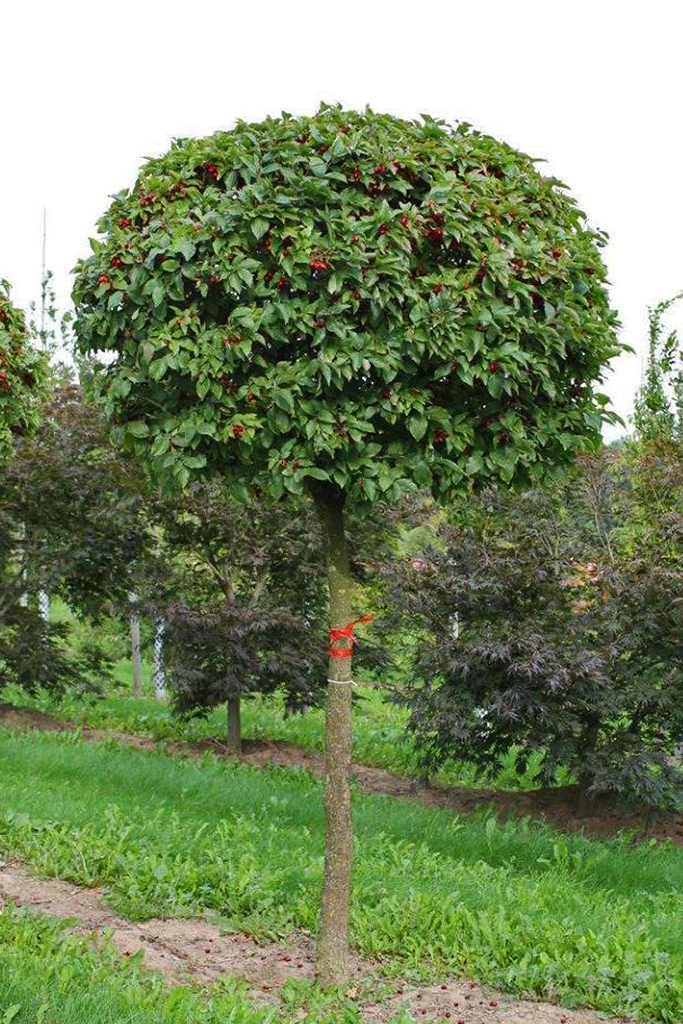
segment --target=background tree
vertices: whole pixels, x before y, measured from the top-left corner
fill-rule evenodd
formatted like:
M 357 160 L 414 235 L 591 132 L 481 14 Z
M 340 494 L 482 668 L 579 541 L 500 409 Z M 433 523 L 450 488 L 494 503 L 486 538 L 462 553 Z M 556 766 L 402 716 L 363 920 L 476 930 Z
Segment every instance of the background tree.
M 665 317 L 671 307 L 683 297 L 682 292 L 648 309 L 648 360 L 643 383 L 636 398 L 634 413 L 634 423 L 637 437 L 642 441 L 649 442 L 676 439 L 683 440 L 683 371 L 681 367 L 680 339 L 675 328 L 665 335 Z
M 350 790 L 353 595 L 344 525 L 346 501 L 369 505 L 380 497 L 392 502 L 420 485 L 442 500 L 478 481 L 534 482 L 568 462 L 577 450 L 598 438 L 607 400 L 597 389 L 605 362 L 618 351 L 599 250 L 602 242 L 558 181 L 541 176 L 530 158 L 462 124 L 454 129 L 428 117 L 412 123 L 386 115 L 323 107 L 315 117 L 270 119 L 199 140 L 179 140 L 164 157 L 146 162 L 133 189 L 120 192 L 101 221 L 91 256 L 79 264 L 74 294 L 79 348 L 109 353 L 111 360 L 101 371 L 101 397 L 125 444 L 144 454 L 154 471 L 185 485 L 197 474 L 221 472 L 239 496 L 260 488 L 274 497 L 311 490 L 323 525 L 329 569 L 331 644 L 326 734 L 326 855 L 318 965 L 322 984 L 343 982 L 348 974 L 348 924 L 352 845 Z
M 99 413 L 72 381 L 66 370 L 52 370 L 45 384 L 50 396 L 39 406 L 40 426 L 31 437 L 13 437 L 13 452 L 0 480 L 0 606 L 5 610 L 0 629 L 0 645 L 4 683 L 13 682 L 29 690 L 44 687 L 58 691 L 77 682 L 89 684 L 106 665 L 99 645 L 89 644 L 79 651 L 68 651 L 69 628 L 63 623 L 44 623 L 34 598 L 41 586 L 64 599 L 75 612 L 94 621 L 125 604 L 134 566 L 146 546 L 145 496 L 139 485 L 139 470 L 111 447 Z
M 583 462 L 580 473 L 561 486 L 519 496 L 488 492 L 440 529 L 439 545 L 386 568 L 396 615 L 387 627 L 407 631 L 414 639 L 411 679 L 398 698 L 411 709 L 410 726 L 427 768 L 432 772 L 452 758 L 473 760 L 486 774 L 498 771 L 501 755 L 513 753 L 522 771 L 531 752 L 544 751 L 542 776 L 551 785 L 560 766 L 575 775 L 580 809 L 586 810 L 596 796 L 606 794 L 654 807 L 673 807 L 683 794 L 683 776 L 671 756 L 683 724 L 683 647 L 681 643 L 683 572 L 666 557 L 671 527 L 650 536 L 647 548 L 630 544 L 628 522 L 633 495 L 626 460 L 613 452 Z M 459 624 L 457 637 L 447 627 L 457 613 Z
M 325 677 L 323 660 L 326 601 L 320 571 L 321 557 L 319 531 L 308 507 L 295 499 L 285 505 L 264 500 L 236 504 L 220 480 L 193 483 L 182 495 L 162 496 L 156 501 L 153 516 L 159 530 L 158 573 L 147 576 L 147 592 L 167 620 L 168 664 L 176 710 L 200 715 L 220 703 L 228 703 L 227 744 L 234 753 L 241 749 L 240 702 L 242 696 L 281 690 L 290 708 L 300 708 L 317 700 Z
M 13 436 L 21 436 L 37 424 L 38 404 L 37 399 L 45 370 L 45 360 L 30 342 L 23 313 L 11 304 L 9 283 L 0 279 L 0 460 L 4 461 L 11 450 Z

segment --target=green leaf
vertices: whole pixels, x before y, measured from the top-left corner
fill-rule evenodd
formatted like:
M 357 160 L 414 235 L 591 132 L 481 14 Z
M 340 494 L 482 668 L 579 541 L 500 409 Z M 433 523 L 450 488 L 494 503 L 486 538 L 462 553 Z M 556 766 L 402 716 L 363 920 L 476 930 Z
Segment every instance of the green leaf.
M 258 217 L 251 222 L 251 230 L 257 240 L 261 239 L 268 231 L 270 226 L 269 221 L 263 218 Z
M 277 390 L 273 392 L 273 400 L 278 407 L 291 415 L 294 413 L 294 402 L 291 393 L 287 391 Z
M 432 474 L 426 462 L 422 461 L 416 464 L 412 474 L 415 481 L 417 483 L 421 486 L 429 486 L 432 481 Z
M 377 494 L 377 484 L 372 478 L 364 478 L 364 493 L 367 499 L 371 501 L 376 500 Z
M 134 421 L 126 425 L 126 431 L 133 436 L 137 438 L 143 438 L 149 436 L 150 433 L 148 424 L 143 421 Z
M 149 369 L 149 375 L 152 380 L 159 381 L 164 375 L 168 367 L 168 363 L 166 357 L 161 357 L 150 364 Z
M 481 452 L 475 452 L 468 460 L 466 466 L 466 471 L 468 475 L 473 476 L 481 473 L 483 466 L 483 458 Z
M 174 244 L 173 249 L 184 256 L 187 261 L 191 260 L 195 254 L 196 250 L 195 244 L 190 239 L 181 239 Z
M 319 176 L 323 176 L 327 170 L 327 163 L 319 157 L 312 157 L 309 161 L 309 166 L 314 175 Z
M 419 441 L 424 437 L 427 430 L 428 424 L 427 420 L 423 417 L 419 416 L 412 416 L 408 423 L 408 428 L 414 439 Z

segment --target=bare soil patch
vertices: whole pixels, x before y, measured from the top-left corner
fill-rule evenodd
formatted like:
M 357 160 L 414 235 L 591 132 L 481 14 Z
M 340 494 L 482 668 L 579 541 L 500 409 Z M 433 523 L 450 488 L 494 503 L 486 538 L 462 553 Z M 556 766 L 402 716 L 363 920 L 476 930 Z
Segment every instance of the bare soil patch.
M 187 981 L 210 983 L 225 975 L 244 980 L 251 988 L 251 997 L 257 1001 L 276 1001 L 280 990 L 289 977 L 313 979 L 313 943 L 307 935 L 290 935 L 286 945 L 260 941 L 243 934 L 227 934 L 203 919 L 153 919 L 143 923 L 133 923 L 112 913 L 104 901 L 103 889 L 84 889 L 59 880 L 35 878 L 19 865 L 0 865 L 0 911 L 9 902 L 70 923 L 71 930 L 80 935 L 110 936 L 121 956 L 130 956 L 142 951 L 146 967 L 160 972 L 171 985 Z M 450 980 L 438 985 L 415 988 L 392 979 L 388 996 L 376 1002 L 366 1002 L 367 983 L 377 971 L 378 965 L 357 959 L 353 971 L 364 996 L 358 996 L 362 1019 L 369 1024 L 386 1024 L 403 1006 L 418 1020 L 452 1021 L 456 1024 L 597 1024 L 601 1018 L 591 1011 L 565 1010 L 552 1004 L 517 999 L 488 990 L 466 980 Z M 352 999 L 357 995 L 352 987 L 346 994 Z M 381 982 L 382 991 L 387 991 L 387 982 Z
M 524 817 L 545 822 L 563 831 L 583 830 L 587 835 L 605 838 L 627 831 L 639 839 L 670 840 L 683 846 L 683 815 L 654 816 L 636 810 L 630 811 L 605 799 L 597 799 L 589 815 L 577 816 L 578 788 L 573 786 L 524 791 L 512 791 L 449 786 L 434 782 L 428 786 L 409 777 L 385 769 L 354 763 L 353 772 L 358 789 L 362 792 L 416 800 L 457 813 L 467 813 L 488 806 L 503 818 Z M 320 777 L 324 772 L 324 759 L 322 754 L 285 741 L 247 740 L 243 745 L 242 762 L 257 767 L 275 766 L 302 769 Z M 233 757 L 219 740 L 208 739 L 192 743 L 175 741 L 155 741 L 149 737 L 112 730 L 100 730 L 84 726 L 81 730 L 84 739 L 90 741 L 110 740 L 137 749 L 148 751 L 159 749 L 183 756 L 195 757 L 210 751 L 219 757 Z M 0 704 L 0 726 L 19 729 L 58 730 L 77 730 L 79 726 L 36 711 Z
M 11 902 L 59 919 L 74 919 L 73 932 L 84 935 L 102 935 L 109 932 L 116 947 L 123 956 L 130 956 L 142 949 L 146 966 L 160 972 L 172 983 L 192 980 L 208 983 L 227 975 L 243 980 L 266 998 L 269 991 L 278 989 L 291 977 L 313 977 L 313 945 L 305 936 L 294 936 L 286 948 L 271 942 L 261 942 L 242 934 L 225 934 L 216 926 L 200 918 L 152 919 L 142 923 L 131 922 L 114 914 L 105 904 L 103 889 L 86 889 L 58 880 L 37 879 L 18 865 L 0 867 L 0 907 Z
M 55 719 L 54 717 L 36 710 L 19 707 L 6 703 L 0 702 L 0 726 L 7 728 L 26 729 L 36 729 L 42 731 L 61 731 L 68 728 L 75 728 L 72 723 Z

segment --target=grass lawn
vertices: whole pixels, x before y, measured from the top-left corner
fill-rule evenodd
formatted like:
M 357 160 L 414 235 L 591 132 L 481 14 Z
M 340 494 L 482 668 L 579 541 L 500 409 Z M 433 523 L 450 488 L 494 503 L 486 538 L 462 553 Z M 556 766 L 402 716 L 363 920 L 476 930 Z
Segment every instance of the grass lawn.
M 61 701 L 44 694 L 30 700 L 25 693 L 7 688 L 5 699 L 19 705 L 34 706 L 71 721 L 101 729 L 113 729 L 150 736 L 158 740 L 168 739 L 192 741 L 208 738 L 224 739 L 226 728 L 226 711 L 224 707 L 215 708 L 207 717 L 184 720 L 174 716 L 169 706 L 147 694 L 140 700 L 133 699 L 125 689 L 110 689 L 104 697 L 85 699 L 81 696 L 65 696 Z M 354 759 L 359 763 L 415 776 L 421 775 L 417 755 L 405 727 L 407 712 L 388 701 L 380 688 L 358 686 L 354 718 Z M 324 746 L 324 717 L 322 709 L 313 709 L 303 714 L 287 715 L 281 697 L 275 695 L 270 697 L 257 696 L 242 701 L 242 726 L 245 739 L 285 740 L 311 750 L 322 751 Z M 515 771 L 512 755 L 501 759 L 499 771 L 493 779 L 483 780 L 475 765 L 465 761 L 454 761 L 438 773 L 438 780 L 446 784 L 474 787 L 494 786 L 504 789 L 531 789 L 540 784 L 539 777 L 542 754 L 532 754 L 524 774 Z M 557 779 L 559 785 L 572 781 L 567 773 Z M 117 677 L 121 677 L 127 669 L 125 662 L 118 666 Z
M 455 820 L 451 814 L 386 797 L 360 796 L 355 800 L 356 849 L 353 939 L 361 954 L 381 959 L 385 973 L 434 979 L 445 974 L 464 974 L 503 988 L 669 1024 L 683 1020 L 683 850 L 666 844 L 630 846 L 627 841 L 598 842 L 518 821 L 503 825 L 482 814 Z M 198 762 L 121 748 L 110 742 L 92 746 L 71 735 L 0 733 L 0 849 L 25 859 L 34 869 L 85 884 L 106 883 L 115 909 L 128 916 L 195 914 L 210 908 L 231 927 L 256 934 L 284 936 L 293 928 L 315 929 L 322 870 L 322 815 L 319 782 L 305 773 L 274 769 L 264 771 L 207 757 Z

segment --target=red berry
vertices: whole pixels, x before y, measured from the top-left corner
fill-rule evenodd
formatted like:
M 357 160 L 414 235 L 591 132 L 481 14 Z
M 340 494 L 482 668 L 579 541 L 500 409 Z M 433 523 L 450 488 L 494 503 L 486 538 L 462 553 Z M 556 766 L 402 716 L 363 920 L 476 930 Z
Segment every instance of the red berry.
M 118 218 L 117 225 L 118 227 L 123 229 L 129 227 L 131 223 L 130 220 L 124 217 Z
M 378 232 L 381 235 L 386 235 L 389 229 L 388 225 L 384 224 L 382 225 L 381 225 Z
M 97 279 L 97 284 L 99 285 L 110 284 L 110 278 L 105 274 L 101 274 Z
M 274 275 L 274 273 L 271 269 L 265 272 L 264 279 L 267 284 L 268 283 L 270 282 Z
M 280 277 L 276 283 L 277 288 L 282 291 L 288 287 L 288 282 L 286 278 Z
M 241 425 L 237 424 L 232 427 L 233 436 L 237 439 L 239 439 L 243 436 L 245 428 Z
M 408 216 L 407 215 L 403 215 L 400 219 L 400 223 L 404 228 L 408 228 L 410 225 L 410 220 Z
M 387 173 L 387 168 L 384 164 L 380 164 L 376 165 L 374 169 L 373 173 L 377 175 L 383 175 Z
M 209 161 L 203 165 L 205 171 L 208 175 L 214 179 L 216 179 L 219 177 L 219 173 L 217 165 L 213 162 Z
M 393 393 L 391 389 L 384 389 L 382 392 L 382 397 L 385 399 L 389 399 L 392 397 Z
M 500 367 L 499 361 L 495 360 L 490 362 L 488 368 L 490 373 L 493 374 L 497 373 Z
M 359 181 L 361 177 L 361 173 L 360 169 L 357 165 L 353 170 L 351 176 L 354 181 Z
M 498 1006 L 498 1002 L 496 1000 L 492 1000 L 489 1002 L 489 1006 L 492 1007 L 496 1007 Z
M 441 990 L 445 990 L 447 989 L 447 985 L 443 984 L 440 986 Z
M 316 321 L 315 319 L 313 326 L 318 329 L 321 329 L 326 327 L 326 320 L 324 319 L 317 319 Z
M 140 201 L 140 205 L 144 206 L 149 205 L 156 199 L 155 193 L 151 192 L 141 197 Z
M 439 295 L 442 291 L 444 287 L 440 284 L 436 284 L 432 287 L 432 291 L 435 295 Z
M 110 265 L 113 267 L 119 269 L 123 268 L 124 264 L 122 258 L 118 255 L 111 258 Z
M 359 234 L 355 234 L 352 236 L 352 240 L 355 244 L 356 243 L 359 241 L 360 241 L 360 236 Z
M 433 438 L 434 444 L 440 444 L 444 442 L 447 437 L 447 433 L 442 430 L 437 430 L 435 433 Z
M 321 259 L 312 259 L 309 263 L 310 268 L 316 271 L 324 271 L 329 269 L 329 264 L 325 260 Z
M 552 255 L 555 259 L 559 259 L 561 257 L 562 253 L 562 249 L 560 248 L 554 248 L 552 251 Z

